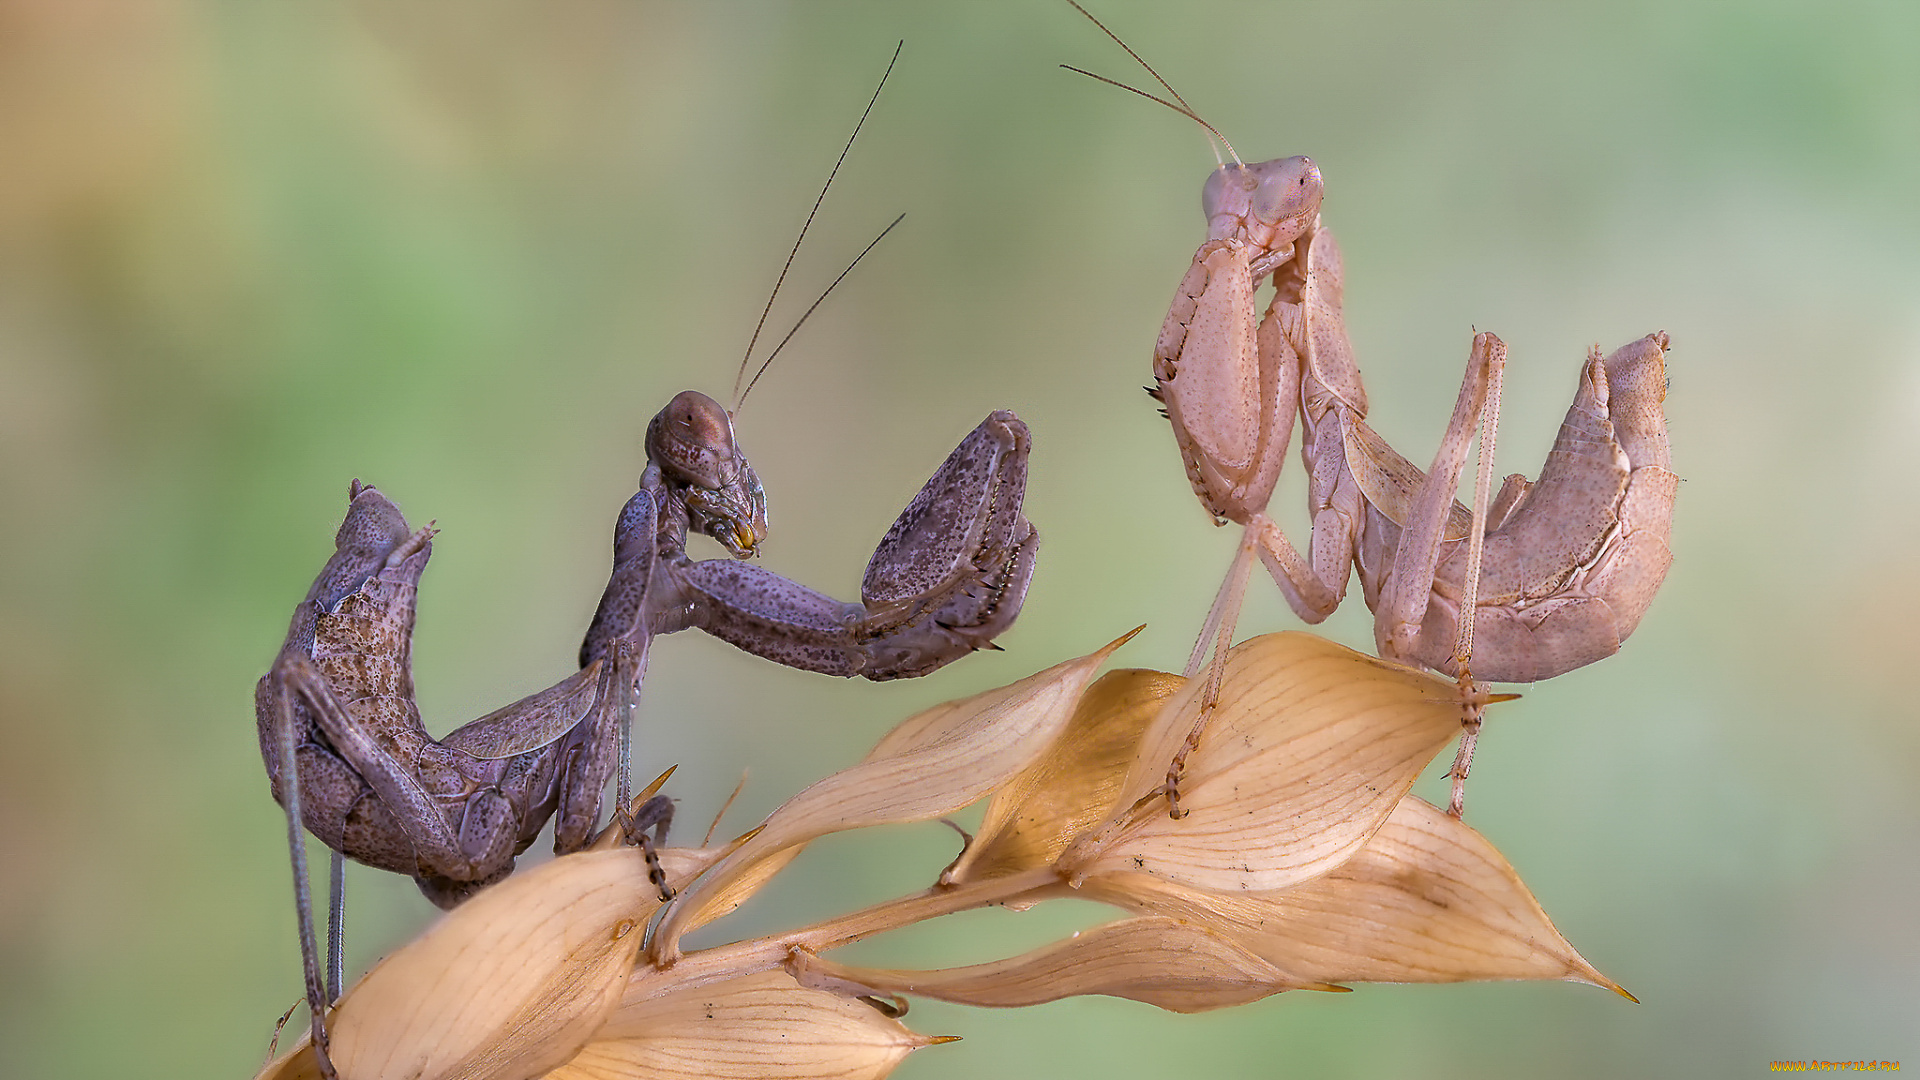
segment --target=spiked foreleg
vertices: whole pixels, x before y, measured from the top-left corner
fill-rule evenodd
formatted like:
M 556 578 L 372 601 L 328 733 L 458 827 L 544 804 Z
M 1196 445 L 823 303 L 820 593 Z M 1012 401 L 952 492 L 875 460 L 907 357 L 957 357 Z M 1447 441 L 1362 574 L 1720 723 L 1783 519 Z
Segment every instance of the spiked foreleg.
M 644 489 L 633 494 L 618 517 L 614 534 L 612 572 L 580 650 L 579 663 L 582 668 L 607 655 L 616 640 L 643 641 L 651 632 L 647 599 L 656 557 L 656 541 L 659 511 L 654 495 Z
M 674 569 L 694 624 L 746 651 L 800 669 L 879 681 L 925 674 L 991 643 L 1019 614 L 1032 575 L 1038 534 L 1021 513 L 1030 447 L 1028 428 L 1009 412 L 995 412 L 963 440 L 884 535 L 867 567 L 860 604 L 844 603 L 757 567 L 724 559 L 693 563 Z

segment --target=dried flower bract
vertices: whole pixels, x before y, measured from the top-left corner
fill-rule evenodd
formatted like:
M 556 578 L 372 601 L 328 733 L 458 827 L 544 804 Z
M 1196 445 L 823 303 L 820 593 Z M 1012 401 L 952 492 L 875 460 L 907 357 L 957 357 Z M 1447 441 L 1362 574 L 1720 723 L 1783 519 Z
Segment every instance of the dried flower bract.
M 1254 638 L 1231 651 L 1210 727 L 1186 761 L 1182 819 L 1168 816 L 1162 780 L 1197 711 L 1199 684 L 1149 670 L 1094 674 L 1121 641 L 1008 686 L 926 710 L 898 726 L 863 761 L 800 792 L 753 832 L 722 849 L 662 851 L 670 882 L 683 889 L 640 948 L 659 901 L 639 851 L 619 846 L 561 858 L 486 892 L 375 968 L 333 1011 L 334 1056 L 347 1080 L 393 1077 L 884 1077 L 912 1050 L 945 1040 L 913 1033 L 875 999 L 905 994 L 989 1007 L 1020 1007 L 1088 993 L 1124 997 L 1182 1013 L 1234 1006 L 1290 989 L 1342 990 L 1351 981 L 1440 982 L 1481 979 L 1570 979 L 1622 991 L 1568 945 L 1500 852 L 1474 830 L 1406 793 L 1416 777 L 1459 731 L 1453 684 L 1300 633 Z M 819 835 L 945 815 L 989 798 L 982 827 L 961 857 L 925 891 L 783 933 L 686 952 L 680 935 L 735 910 Z M 950 913 L 996 904 L 1018 909 L 1068 895 L 1120 908 L 1121 918 L 1025 954 L 932 971 L 842 965 L 823 954 L 854 941 Z M 312 1058 L 299 1046 L 264 1076 L 304 1076 Z

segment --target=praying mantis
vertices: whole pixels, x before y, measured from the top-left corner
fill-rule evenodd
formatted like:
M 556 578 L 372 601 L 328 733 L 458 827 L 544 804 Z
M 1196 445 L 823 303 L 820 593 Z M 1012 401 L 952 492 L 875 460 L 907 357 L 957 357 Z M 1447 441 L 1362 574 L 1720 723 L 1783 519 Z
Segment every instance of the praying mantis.
M 1242 539 L 1187 666 L 1188 677 L 1199 674 L 1212 645 L 1201 715 L 1168 773 L 1165 794 L 1176 818 L 1181 765 L 1204 734 L 1254 555 L 1259 558 L 1296 614 L 1311 625 L 1325 619 L 1343 600 L 1350 575 L 1357 571 L 1382 657 L 1458 677 L 1465 730 L 1453 770 L 1452 814 L 1464 811 L 1464 784 L 1484 707 L 1512 695 L 1490 695 L 1474 678 L 1513 683 L 1551 678 L 1615 653 L 1643 616 L 1672 562 L 1668 541 L 1676 488 L 1664 418 L 1666 333 L 1656 331 L 1603 357 L 1595 347 L 1581 368 L 1576 395 L 1537 481 L 1511 474 L 1489 506 L 1490 473 L 1506 345 L 1491 333 L 1476 334 L 1456 406 L 1431 468 L 1423 474 L 1366 424 L 1367 397 L 1344 324 L 1342 260 L 1332 232 L 1321 220 L 1324 178 L 1306 156 L 1249 164 L 1125 43 L 1074 3 L 1166 89 L 1173 102 L 1143 93 L 1200 124 L 1233 155 L 1208 178 L 1201 197 L 1209 232 L 1178 287 L 1154 348 L 1152 396 L 1164 405 L 1193 490 L 1216 522 L 1242 525 Z M 1312 524 L 1310 549 L 1303 555 L 1266 512 L 1298 418 Z M 1473 510 L 1452 499 L 1476 426 L 1480 428 L 1481 464 Z M 1275 291 L 1257 323 L 1255 288 L 1270 277 Z
M 286 811 L 313 1048 L 323 1076 L 334 1078 L 325 1029 L 326 1008 L 339 992 L 340 856 L 411 876 L 434 904 L 447 909 L 505 875 L 552 817 L 556 853 L 577 851 L 592 841 L 605 783 L 618 774 L 617 817 L 628 836 L 663 835 L 673 811 L 667 798 L 628 799 L 628 726 L 654 636 L 697 627 L 751 653 L 803 670 L 877 680 L 918 677 L 992 643 L 1018 617 L 1033 570 L 1039 535 L 1022 513 L 1031 442 L 1027 427 L 1010 411 L 994 411 L 963 439 L 882 537 L 868 565 L 859 603 L 841 602 L 742 561 L 756 555 L 768 529 L 765 492 L 734 436 L 731 412 L 703 393 L 676 394 L 645 429 L 646 469 L 615 522 L 612 571 L 579 652 L 579 670 L 550 687 L 433 740 L 414 701 L 409 657 L 418 585 L 431 553 L 434 528 L 413 529 L 385 494 L 355 479 L 332 555 L 295 611 L 282 649 L 255 691 L 257 729 L 272 793 Z M 327 972 L 322 978 L 307 882 L 303 828 L 335 851 Z M 690 531 L 715 538 L 731 557 L 697 561 L 685 551 Z
M 337 852 L 377 868 L 409 874 L 438 906 L 450 907 L 506 874 L 552 815 L 557 854 L 580 850 L 590 839 L 654 635 L 696 626 L 755 654 L 804 670 L 879 680 L 919 676 L 984 647 L 1017 618 L 1032 571 L 1039 537 L 1021 513 L 1030 441 L 1024 425 L 1009 412 L 994 412 L 961 442 L 884 536 L 867 569 L 860 604 L 840 603 L 768 571 L 722 559 L 694 560 L 683 550 L 690 524 L 721 539 L 738 559 L 752 555 L 766 533 L 764 495 L 718 403 L 691 390 L 675 397 L 649 427 L 647 470 L 616 524 L 614 569 L 581 649 L 581 670 L 544 690 L 434 740 L 426 733 L 413 698 L 409 659 L 418 582 L 431 553 L 432 527 L 412 531 L 392 501 L 355 480 L 334 553 L 298 607 L 279 657 L 256 687 L 257 724 L 273 795 L 286 809 L 316 1050 L 325 1053 L 324 1010 L 339 982 L 322 989 L 306 884 L 302 825 Z M 628 811 L 623 782 L 621 809 L 629 835 L 670 822 L 672 804 L 660 796 Z

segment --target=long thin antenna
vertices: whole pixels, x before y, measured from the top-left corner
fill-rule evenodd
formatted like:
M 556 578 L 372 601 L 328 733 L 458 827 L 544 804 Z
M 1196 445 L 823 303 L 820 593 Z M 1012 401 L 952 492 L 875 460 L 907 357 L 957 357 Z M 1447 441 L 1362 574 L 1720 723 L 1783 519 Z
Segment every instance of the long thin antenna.
M 746 397 L 763 373 L 814 312 L 870 251 L 903 220 L 906 214 L 902 213 L 877 236 L 863 250 L 834 280 L 806 310 L 795 324 L 767 356 L 739 396 L 733 411 L 737 412 L 743 405 Z
M 1060 67 L 1127 91 L 1163 105 L 1201 125 L 1204 129 L 1226 146 L 1228 153 L 1238 167 L 1244 165 L 1229 141 L 1215 128 L 1189 109 L 1127 84 L 1068 64 L 1062 63 Z M 1215 147 L 1215 156 L 1218 161 L 1218 151 Z
M 1178 105 L 1126 84 L 1065 64 L 1059 66 L 1132 92 L 1164 105 L 1194 120 L 1225 146 L 1237 166 L 1244 164 L 1224 135 L 1202 118 L 1164 78 L 1122 39 L 1075 0 L 1066 0 L 1072 7 L 1090 21 L 1119 46 L 1144 69 L 1171 95 Z
M 771 292 L 744 354 L 735 384 L 736 397 L 734 411 L 738 410 L 744 402 L 745 392 L 740 389 L 753 351 L 775 301 L 800 247 L 838 172 L 846 159 L 857 136 L 885 86 L 904 46 L 903 38 L 898 44 L 887 68 L 821 190 L 801 229 Z
M 1177 101 L 1191 113 L 1191 107 L 1180 94 L 1129 46 L 1103 23 L 1094 16 L 1075 0 L 1068 0 L 1068 3 L 1089 20 L 1119 46 L 1148 72 Z

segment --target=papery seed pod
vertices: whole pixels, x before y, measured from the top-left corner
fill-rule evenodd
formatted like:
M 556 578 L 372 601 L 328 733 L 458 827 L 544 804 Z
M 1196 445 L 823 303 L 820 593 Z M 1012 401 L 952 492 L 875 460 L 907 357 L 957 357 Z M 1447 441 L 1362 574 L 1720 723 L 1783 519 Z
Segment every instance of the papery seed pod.
M 1131 637 L 1130 633 L 1094 653 L 1056 666 L 1008 686 L 930 709 L 906 721 L 860 763 L 813 784 L 775 811 L 758 833 L 678 901 L 664 919 L 652 951 L 657 964 L 667 965 L 677 956 L 678 935 L 733 909 L 770 875 L 755 870 L 756 865 L 828 833 L 877 825 L 926 820 L 961 809 L 1008 783 L 1049 746 L 1069 720 L 1085 688 L 1108 655 Z
M 1210 929 L 1171 918 L 1150 916 L 1123 920 L 1092 928 L 1038 950 L 1004 960 L 955 968 L 920 971 L 848 967 L 806 954 L 797 954 L 790 966 L 805 986 L 818 982 L 864 987 L 871 993 L 906 994 L 983 1007 L 1024 1007 L 1087 994 L 1128 998 L 1175 1012 L 1192 1013 L 1243 1004 L 1289 989 L 1343 989 L 1300 979 Z
M 1132 669 L 1108 672 L 1086 690 L 1066 728 L 1041 757 L 992 797 L 973 843 L 942 879 L 948 884 L 1001 876 L 1052 864 L 1074 839 L 1108 818 L 1136 756 L 1142 736 L 1167 700 L 1187 682 L 1181 676 L 1148 670 Z
M 572 1058 L 618 1003 L 650 919 L 661 904 L 642 851 L 629 847 L 568 855 L 537 866 L 477 895 L 381 962 L 345 994 L 330 1016 L 331 1057 L 341 1075 L 352 1080 L 478 1078 L 537 1075 Z M 312 1074 L 312 1053 L 303 1043 L 261 1073 L 277 1080 Z M 671 880 L 685 880 L 709 859 L 704 853 L 668 850 L 661 855 Z
M 1597 970 L 1564 939 L 1506 859 L 1478 832 L 1420 799 L 1408 797 L 1360 852 L 1329 874 L 1291 889 L 1268 892 L 1210 891 L 1144 874 L 1108 874 L 1088 881 L 1088 896 L 1135 910 L 1173 916 L 1210 928 L 1298 977 L 1327 981 L 1446 982 L 1473 980 L 1558 979 L 1583 982 L 1632 996 Z
M 1100 874 L 1145 872 L 1214 891 L 1274 891 L 1329 873 L 1359 851 L 1413 784 L 1420 771 L 1459 733 L 1453 683 L 1302 633 L 1282 633 L 1253 638 L 1231 652 L 1216 710 L 1201 742 L 1187 759 L 1181 804 L 1191 812 L 1178 820 L 1143 800 L 1163 785 L 1167 766 L 1197 718 L 1202 682 L 1191 682 L 1168 702 L 1148 729 L 1108 825 L 1085 835 L 1063 856 L 1061 867 L 1076 883 Z
M 864 1002 L 798 985 L 785 971 L 773 970 L 717 982 L 675 987 L 668 974 L 648 982 L 661 992 L 653 996 L 630 994 L 595 1037 L 570 1063 L 547 1074 L 547 1080 L 790 1080 L 814 1077 L 841 1080 L 880 1080 L 914 1050 L 951 1039 L 919 1035 Z

